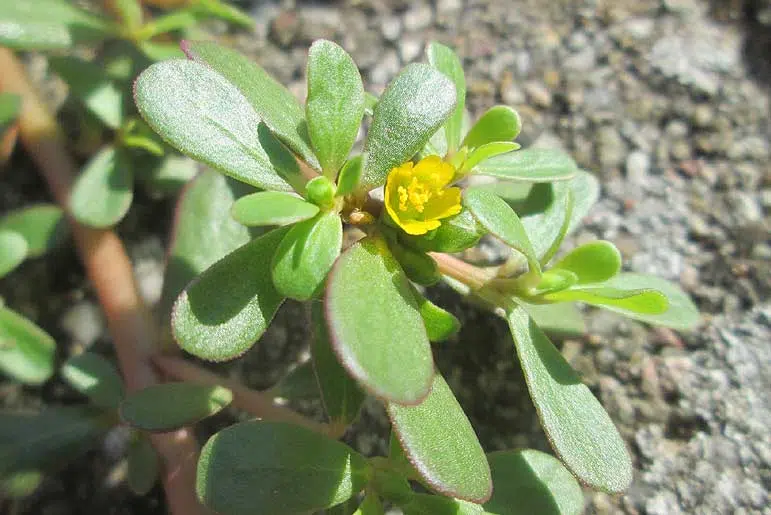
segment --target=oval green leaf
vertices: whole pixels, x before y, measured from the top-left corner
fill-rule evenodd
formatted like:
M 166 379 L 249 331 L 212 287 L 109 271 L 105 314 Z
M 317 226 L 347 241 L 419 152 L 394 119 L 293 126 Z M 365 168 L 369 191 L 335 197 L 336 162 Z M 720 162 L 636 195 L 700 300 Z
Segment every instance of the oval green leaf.
M 319 211 L 318 207 L 294 195 L 288 193 L 267 191 L 250 194 L 239 199 L 232 206 L 231 213 L 234 219 L 245 226 L 268 226 L 275 225 L 280 226 L 293 224 L 314 217 Z
M 530 148 L 523 150 L 499 155 L 482 162 L 476 168 L 477 174 L 497 177 L 501 179 L 534 182 L 548 182 L 566 180 L 574 177 L 578 169 L 576 164 L 571 157 L 560 151 L 549 149 Z
M 241 355 L 254 345 L 264 332 L 284 299 L 282 295 L 276 291 L 267 266 L 281 240 L 286 233 L 286 229 L 276 229 L 230 253 L 207 269 L 184 290 L 175 303 L 172 314 L 172 331 L 177 342 L 184 350 L 200 358 L 213 361 L 222 361 L 232 359 Z
M 578 515 L 583 512 L 584 502 L 582 489 L 575 477 L 554 457 L 546 453 L 531 449 L 512 451 L 501 451 L 488 454 L 494 486 L 492 498 L 484 504 L 484 509 L 499 515 Z
M 413 289 L 419 308 L 420 313 L 426 328 L 429 341 L 434 342 L 442 342 L 457 334 L 461 327 L 460 321 L 455 316 L 432 302 L 417 291 L 417 289 Z
M 282 141 L 312 167 L 320 169 L 319 164 L 311 148 L 303 108 L 290 91 L 272 77 L 260 66 L 245 56 L 236 51 L 208 41 L 183 41 L 182 48 L 190 59 L 206 64 L 237 88 L 249 102 L 254 110 L 277 136 Z
M 605 303 L 601 307 L 621 314 L 625 316 L 652 324 L 682 330 L 694 329 L 701 321 L 698 309 L 690 298 L 678 285 L 658 277 L 644 274 L 628 273 L 621 273 L 600 284 L 604 287 L 630 291 L 644 291 L 654 306 L 643 311 L 639 309 L 631 309 L 627 306 L 610 303 Z M 665 304 L 666 308 L 658 313 L 652 312 Z M 578 300 L 589 302 L 582 299 Z
M 573 302 L 578 301 L 626 314 L 659 315 L 665 313 L 669 306 L 666 296 L 660 292 L 647 286 L 642 286 L 638 288 L 614 287 L 605 282 L 592 284 L 586 286 L 573 288 L 543 295 L 544 300 L 555 302 Z
M 272 141 L 269 132 L 257 130 L 261 119 L 241 92 L 224 77 L 203 64 L 182 60 L 172 60 L 153 64 L 139 76 L 134 87 L 135 101 L 140 112 L 148 124 L 171 145 L 181 152 L 214 168 L 240 181 L 265 189 L 290 191 L 292 187 L 278 174 L 291 175 L 295 173 L 297 165 L 290 153 L 276 141 Z
M 529 239 L 533 244 L 534 251 L 542 265 L 546 265 L 558 250 L 567 233 L 571 222 L 574 203 L 574 193 L 567 183 L 562 182 L 550 184 L 542 183 L 534 185 L 526 202 L 533 204 L 543 204 L 542 211 L 523 217 L 522 222 Z
M 410 246 L 426 252 L 432 251 L 437 252 L 455 253 L 469 248 L 477 244 L 481 236 L 486 233 L 468 209 L 464 209 L 459 214 L 443 220 L 439 228 L 425 236 L 413 236 L 405 234 L 400 234 L 400 240 Z
M 451 115 L 444 124 L 444 129 L 448 150 L 453 151 L 458 150 L 461 137 L 463 121 L 463 113 L 465 108 L 466 86 L 465 76 L 462 65 L 458 57 L 452 49 L 437 42 L 430 42 L 426 51 L 429 63 L 453 82 L 456 94 L 456 106 Z
M 238 223 L 230 215 L 230 208 L 236 199 L 250 189 L 245 185 L 207 168 L 191 182 L 183 191 L 177 204 L 173 223 L 172 238 L 164 278 L 160 305 L 163 316 L 167 318 L 177 297 L 192 279 L 229 253 L 250 241 L 250 230 Z
M 336 196 L 344 196 L 348 195 L 354 191 L 358 185 L 362 174 L 362 162 L 363 160 L 361 155 L 358 155 L 348 160 L 343 166 L 339 173 L 336 192 Z
M 295 224 L 282 240 L 276 251 L 271 264 L 273 282 L 278 292 L 284 296 L 298 300 L 307 300 L 319 294 L 325 282 L 328 273 L 340 253 L 343 235 L 342 222 L 338 214 L 332 211 L 319 214 L 316 218 Z
M 141 171 L 145 175 L 138 178 L 154 198 L 176 196 L 180 191 L 199 174 L 199 163 L 185 156 L 175 153 L 171 153 L 153 161 L 153 165 Z
M 369 392 L 383 399 L 402 404 L 417 404 L 428 395 L 434 373 L 432 354 L 424 325 L 408 280 L 382 240 L 366 239 L 355 244 L 340 256 L 328 278 L 325 308 L 332 345 L 344 368 Z
M 461 173 L 471 170 L 480 163 L 495 156 L 517 150 L 520 148 L 519 144 L 512 142 L 490 142 L 482 145 L 476 148 L 468 155 L 461 168 Z
M 309 135 L 322 170 L 327 177 L 334 178 L 345 161 L 355 141 L 364 112 L 364 91 L 361 77 L 355 63 L 345 50 L 335 43 L 325 40 L 316 40 L 309 49 L 307 68 L 308 93 L 305 110 Z
M 33 494 L 44 480 L 44 474 L 38 470 L 26 470 L 14 472 L 10 475 L 0 479 L 0 492 L 9 499 L 21 499 Z
M 550 269 L 543 274 L 535 288 L 536 292 L 539 294 L 555 292 L 564 290 L 578 283 L 578 278 L 576 274 L 568 270 L 556 269 Z
M 85 352 L 67 359 L 61 370 L 62 378 L 77 391 L 87 396 L 95 406 L 107 409 L 116 409 L 124 397 L 123 381 L 113 364 L 100 355 L 92 352 Z
M 0 306 L 0 371 L 18 381 L 26 384 L 37 385 L 41 384 L 48 380 L 53 373 L 56 344 L 52 337 L 28 319 L 9 309 Z
M 60 243 L 68 230 L 62 209 L 54 204 L 38 204 L 7 213 L 0 220 L 0 231 L 7 230 L 13 231 L 22 235 L 26 241 L 28 246 L 27 253 L 29 257 L 39 257 Z
M 219 412 L 232 401 L 232 392 L 224 387 L 181 382 L 158 384 L 130 393 L 120 405 L 119 413 L 122 420 L 132 426 L 143 430 L 159 432 L 171 431 L 196 422 Z
M 13 270 L 23 262 L 27 256 L 28 252 L 28 245 L 26 239 L 20 234 L 14 231 L 8 230 L 0 230 L 0 277 L 3 277 Z
M 516 110 L 508 106 L 501 105 L 492 107 L 485 112 L 470 129 L 461 146 L 467 146 L 471 148 L 477 148 L 493 142 L 509 142 L 515 139 L 519 135 L 521 128 L 521 120 Z
M 49 64 L 54 72 L 62 78 L 68 85 L 70 94 L 77 98 L 86 108 L 108 127 L 112 129 L 118 129 L 122 124 L 124 117 L 124 89 L 115 84 L 101 65 L 86 61 L 73 56 L 51 56 L 49 60 Z
M 365 149 L 366 153 L 363 176 L 360 183 L 362 189 L 368 190 L 384 184 L 388 173 L 395 167 L 400 165 L 413 157 L 452 114 L 456 104 L 455 85 L 440 72 L 429 65 L 413 63 L 405 67 L 402 71 L 387 87 L 374 109 L 374 117 L 368 133 Z
M 570 234 L 580 226 L 584 218 L 589 212 L 592 206 L 599 200 L 600 188 L 599 182 L 594 175 L 589 172 L 582 170 L 578 170 L 574 178 L 568 182 L 569 187 L 573 193 L 574 203 L 569 226 L 566 234 Z
M 582 313 L 578 309 L 575 304 L 569 303 L 543 304 L 531 304 L 521 303 L 522 307 L 526 310 L 531 317 L 538 326 L 547 333 L 565 338 L 570 337 L 577 337 L 586 334 L 586 327 Z
M 100 437 L 109 427 L 105 422 L 103 413 L 96 410 L 77 407 L 49 407 L 39 413 L 0 411 L 0 479 L 16 472 L 26 472 L 61 465 L 85 452 L 100 442 Z
M 595 283 L 607 280 L 618 274 L 621 269 L 622 263 L 621 254 L 611 242 L 600 240 L 582 245 L 572 250 L 555 264 L 552 268 L 571 271 L 577 276 L 578 280 L 577 284 Z
M 74 217 L 80 222 L 91 227 L 102 228 L 111 227 L 117 223 L 124 217 L 131 205 L 133 197 L 133 176 L 132 167 L 125 154 L 111 146 L 104 148 L 91 158 L 77 178 L 72 190 L 70 200 L 70 208 Z
M 280 380 L 267 391 L 272 398 L 281 398 L 289 400 L 312 399 L 319 399 L 319 389 L 315 372 L 314 372 L 312 360 L 308 360 L 296 366 L 288 371 Z
M 413 249 L 394 242 L 389 247 L 390 250 L 402 269 L 410 280 L 420 285 L 429 286 L 437 283 L 441 278 L 436 262 L 424 252 Z
M 434 378 L 430 394 L 417 406 L 404 406 L 390 402 L 385 405 L 394 430 L 405 454 L 422 479 L 433 489 L 444 495 L 475 502 L 483 502 L 490 498 L 492 490 L 490 470 L 485 454 L 469 421 L 444 379 L 437 373 Z
M 544 430 L 554 451 L 567 468 L 587 485 L 608 493 L 620 493 L 627 489 L 632 479 L 632 464 L 623 440 L 603 407 L 560 353 L 522 307 L 516 306 L 506 315 L 530 394 Z
M 527 259 L 530 266 L 536 273 L 540 273 L 540 265 L 530 240 L 520 219 L 511 207 L 499 197 L 485 190 L 474 188 L 469 188 L 463 194 L 463 204 L 473 215 L 480 224 L 492 234 L 511 247 L 523 254 Z
M 482 515 L 486 513 L 482 506 L 459 499 L 455 499 L 436 495 L 416 494 L 412 498 L 411 502 L 401 506 L 404 515 Z
M 235 424 L 212 436 L 204 446 L 198 464 L 196 490 L 200 500 L 213 511 L 230 515 L 253 515 L 256 509 L 264 513 L 305 513 L 333 506 L 347 500 L 365 487 L 369 479 L 371 472 L 366 459 L 344 444 L 302 427 L 287 423 L 262 421 L 252 421 Z
M 131 490 L 136 494 L 141 496 L 148 494 L 157 481 L 159 476 L 159 461 L 158 456 L 150 440 L 145 434 L 136 432 L 129 448 L 127 458 L 128 465 L 127 476 L 127 482 Z
M 33 1 L 4 1 L 0 7 L 0 45 L 16 49 L 33 50 L 65 49 L 73 46 L 77 43 L 92 43 L 118 34 L 119 28 L 106 19 L 79 8 L 67 0 L 37 0 Z
M 358 385 L 340 364 L 330 345 L 330 340 L 322 305 L 318 302 L 312 304 L 312 321 L 315 335 L 312 345 L 313 367 L 324 407 L 331 422 L 339 427 L 345 428 L 354 422 L 358 415 L 361 406 L 366 397 L 366 393 L 360 389 Z

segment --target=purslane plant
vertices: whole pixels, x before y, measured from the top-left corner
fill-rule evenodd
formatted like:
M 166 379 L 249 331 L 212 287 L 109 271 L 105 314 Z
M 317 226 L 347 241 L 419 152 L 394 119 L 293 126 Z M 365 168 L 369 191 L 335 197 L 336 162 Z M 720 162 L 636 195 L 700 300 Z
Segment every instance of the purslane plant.
M 198 466 L 198 496 L 207 506 L 221 513 L 296 513 L 331 508 L 354 511 L 358 493 L 365 494 L 356 513 L 383 513 L 382 500 L 400 506 L 405 513 L 575 513 L 582 509 L 580 483 L 609 493 L 623 492 L 631 482 L 632 466 L 625 445 L 604 409 L 543 331 L 576 331 L 575 301 L 602 307 L 642 321 L 684 330 L 698 323 L 697 309 L 679 287 L 657 278 L 621 271 L 621 255 L 609 241 L 588 242 L 553 261 L 562 240 L 575 228 L 597 198 L 597 182 L 561 152 L 519 148 L 520 119 L 512 108 L 496 105 L 471 125 L 465 114 L 465 81 L 459 59 L 449 48 L 434 42 L 427 49 L 428 64 L 408 64 L 377 98 L 365 93 L 356 64 L 339 45 L 319 40 L 310 47 L 307 66 L 308 94 L 305 107 L 255 63 L 238 53 L 209 42 L 184 42 L 187 60 L 164 61 L 148 67 L 135 82 L 135 100 L 144 119 L 168 144 L 235 180 L 261 190 L 239 197 L 230 184 L 210 175 L 200 177 L 212 199 L 213 217 L 229 228 L 221 211 L 227 210 L 244 226 L 265 228 L 257 238 L 236 229 L 219 239 L 219 255 L 198 259 L 202 243 L 189 234 L 174 242 L 169 268 L 178 268 L 177 289 L 185 273 L 200 272 L 173 301 L 172 334 L 183 350 L 208 361 L 236 359 L 258 341 L 285 298 L 310 302 L 316 338 L 311 348 L 319 392 L 335 435 L 354 421 L 364 397 L 371 394 L 383 402 L 393 427 L 390 456 L 367 458 L 330 436 L 284 423 L 256 421 L 238 423 L 214 435 L 204 447 Z M 485 454 L 466 416 L 433 363 L 431 342 L 445 340 L 458 330 L 458 320 L 425 297 L 415 285 L 432 285 L 442 280 L 506 318 L 529 392 L 557 458 L 529 449 Z M 451 255 L 473 246 L 486 234 L 508 245 L 511 257 L 501 265 L 478 268 Z M 362 154 L 350 155 L 358 132 L 365 117 L 371 117 Z M 464 187 L 466 177 L 477 174 L 500 179 L 494 186 Z M 441 497 L 417 493 L 407 482 L 414 479 Z M 343 249 L 344 227 L 360 237 Z M 177 293 L 171 285 L 166 290 L 168 303 Z

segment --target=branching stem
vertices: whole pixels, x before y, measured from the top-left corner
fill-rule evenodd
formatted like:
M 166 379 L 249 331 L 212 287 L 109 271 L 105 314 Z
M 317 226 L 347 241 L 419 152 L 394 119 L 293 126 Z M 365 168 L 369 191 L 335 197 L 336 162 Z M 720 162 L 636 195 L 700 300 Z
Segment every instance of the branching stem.
M 0 47 L 0 91 L 14 93 L 22 97 L 22 107 L 19 119 L 19 139 L 41 172 L 53 196 L 66 212 L 83 265 L 104 310 L 122 373 L 128 390 L 135 391 L 160 382 L 149 358 L 155 351 L 157 337 L 152 317 L 138 294 L 131 264 L 121 241 L 113 231 L 91 229 L 80 224 L 73 219 L 67 208 L 71 185 L 77 169 L 65 147 L 64 139 L 56 121 L 39 99 L 28 79 L 21 64 L 10 50 Z M 175 432 L 152 435 L 152 441 L 163 462 L 163 482 L 170 513 L 177 515 L 193 515 L 209 513 L 196 498 L 194 485 L 198 452 L 198 445 L 189 429 L 184 428 Z
M 222 386 L 231 390 L 233 394 L 233 406 L 253 415 L 257 418 L 288 422 L 301 426 L 326 435 L 330 435 L 330 426 L 307 418 L 296 412 L 287 408 L 275 405 L 272 399 L 263 393 L 253 390 L 234 380 L 222 377 L 203 368 L 187 360 L 172 356 L 157 355 L 152 359 L 156 366 L 165 374 L 175 379 L 213 386 Z

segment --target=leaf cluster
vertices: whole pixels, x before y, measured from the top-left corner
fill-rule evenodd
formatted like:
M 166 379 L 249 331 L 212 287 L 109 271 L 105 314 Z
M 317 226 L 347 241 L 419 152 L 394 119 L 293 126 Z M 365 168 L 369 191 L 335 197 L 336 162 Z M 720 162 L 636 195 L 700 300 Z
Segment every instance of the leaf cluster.
M 450 48 L 434 42 L 427 47 L 427 63 L 408 64 L 378 97 L 366 93 L 356 64 L 341 46 L 323 39 L 310 47 L 307 66 L 308 96 L 304 105 L 257 64 L 234 51 L 210 42 L 184 41 L 185 59 L 162 60 L 144 70 L 134 84 L 134 100 L 144 121 L 168 146 L 212 168 L 198 176 L 180 196 L 162 301 L 177 345 L 199 359 L 221 362 L 237 358 L 255 346 L 286 299 L 309 302 L 314 336 L 311 365 L 298 368 L 273 390 L 288 395 L 319 395 L 328 417 L 328 434 L 272 420 L 238 422 L 209 438 L 198 462 L 197 493 L 203 504 L 220 513 L 304 513 L 321 510 L 337 513 L 382 514 L 389 503 L 409 514 L 579 513 L 583 505 L 580 483 L 611 493 L 623 492 L 631 483 L 632 465 L 624 443 L 604 409 L 545 333 L 579 334 L 584 330 L 575 302 L 603 308 L 646 322 L 685 330 L 698 324 L 697 308 L 677 286 L 657 278 L 622 271 L 621 255 L 612 243 L 594 240 L 557 257 L 562 242 L 580 223 L 598 197 L 598 181 L 562 152 L 519 147 L 520 117 L 510 106 L 493 106 L 472 125 L 465 110 L 466 87 L 461 62 Z M 461 322 L 425 297 L 423 288 L 443 281 L 506 319 L 531 398 L 556 456 L 528 449 L 485 454 L 469 420 L 433 361 L 440 342 L 455 338 Z M 73 364 L 68 380 L 98 406 L 145 431 L 168 431 L 217 412 L 233 399 L 228 389 L 171 383 L 126 397 L 91 356 Z M 377 193 L 395 166 L 436 154 L 455 168 L 454 184 L 464 186 L 461 211 L 424 235 L 407 235 L 385 212 Z M 383 403 L 393 427 L 389 456 L 366 457 L 337 439 L 355 420 L 368 395 Z M 451 256 L 477 244 L 483 238 L 496 238 L 509 248 L 509 258 L 503 263 L 478 268 Z M 143 471 L 150 460 L 146 445 L 137 442 L 133 470 Z M 99 153 L 100 169 L 115 167 L 120 160 L 117 148 Z M 370 125 L 360 154 L 353 150 L 364 119 Z M 493 177 L 493 185 L 465 187 L 472 175 Z
M 4 1 L 0 7 L 0 45 L 19 50 L 34 50 L 49 53 L 48 67 L 67 84 L 69 96 L 62 115 L 68 119 L 67 126 L 77 125 L 79 135 L 74 144 L 75 149 L 88 157 L 72 190 L 69 209 L 82 224 L 98 228 L 112 227 L 123 219 L 132 204 L 136 182 L 140 183 L 152 196 L 160 196 L 177 192 L 197 171 L 194 161 L 182 158 L 163 142 L 137 115 L 130 97 L 131 82 L 140 71 L 156 61 L 182 55 L 175 40 L 194 31 L 200 21 L 216 17 L 248 27 L 254 24 L 250 18 L 233 7 L 218 0 L 195 0 L 182 7 L 156 16 L 138 0 L 118 0 L 107 2 L 104 11 L 86 11 L 69 0 Z M 6 115 L 13 107 L 13 100 L 4 95 L 0 100 L 0 134 L 6 131 Z M 84 46 L 92 48 L 94 57 L 87 61 L 75 48 Z M 10 142 L 6 152 L 0 144 L 0 156 L 10 153 Z
M 565 334 L 581 333 L 583 327 L 574 302 L 601 307 L 647 322 L 683 329 L 696 325 L 699 313 L 681 289 L 663 280 L 622 272 L 621 255 L 609 241 L 589 242 L 554 260 L 563 240 L 574 230 L 599 196 L 597 181 L 565 154 L 547 149 L 519 149 L 520 117 L 508 106 L 494 106 L 471 125 L 465 113 L 465 81 L 459 59 L 449 48 L 434 42 L 427 49 L 428 64 L 408 64 L 378 97 L 366 93 L 354 62 L 340 46 L 319 40 L 308 50 L 308 97 L 304 106 L 258 65 L 235 52 L 208 42 L 185 42 L 186 59 L 156 63 L 139 75 L 134 96 L 144 120 L 170 144 L 229 178 L 218 180 L 214 172 L 198 178 L 221 202 L 213 219 L 234 228 L 227 252 L 200 260 L 194 232 L 173 243 L 172 257 L 198 265 L 185 267 L 189 284 L 166 295 L 172 307 L 171 326 L 176 342 L 186 351 L 204 360 L 223 361 L 239 357 L 257 342 L 286 298 L 310 302 L 316 338 L 312 346 L 315 385 L 333 429 L 354 423 L 363 400 L 370 394 L 383 402 L 393 425 L 392 455 L 367 459 L 334 439 L 303 429 L 265 421 L 239 423 L 210 438 L 199 461 L 198 495 L 205 504 L 222 513 L 251 513 L 259 505 L 268 513 L 294 513 L 352 505 L 358 491 L 365 495 L 356 513 L 382 513 L 382 500 L 398 505 L 407 513 L 523 513 L 535 506 L 554 513 L 580 512 L 581 496 L 577 481 L 607 492 L 622 492 L 631 482 L 632 466 L 623 442 L 604 409 L 544 333 L 544 329 Z M 455 317 L 423 296 L 418 287 L 443 280 L 506 317 L 532 399 L 557 458 L 529 450 L 485 455 L 464 412 L 434 365 L 431 343 L 452 338 L 460 325 Z M 457 184 L 472 174 L 498 178 L 496 185 L 465 188 L 461 212 L 424 236 L 407 235 L 384 213 L 373 192 L 385 183 L 391 168 L 430 155 L 438 155 L 455 167 Z M 498 238 L 512 250 L 508 262 L 468 273 L 442 256 L 474 246 L 482 236 Z M 183 198 L 178 227 L 205 225 L 193 218 L 202 201 L 195 183 Z M 305 366 L 275 389 L 305 395 L 314 385 Z M 363 119 L 371 116 L 362 154 L 351 154 Z M 406 481 L 417 481 L 444 498 L 416 493 Z M 345 226 L 365 237 L 343 247 Z M 234 193 L 232 180 L 261 190 L 243 195 Z M 262 230 L 257 238 L 235 230 L 234 222 Z M 539 492 L 525 505 L 513 499 L 522 491 Z

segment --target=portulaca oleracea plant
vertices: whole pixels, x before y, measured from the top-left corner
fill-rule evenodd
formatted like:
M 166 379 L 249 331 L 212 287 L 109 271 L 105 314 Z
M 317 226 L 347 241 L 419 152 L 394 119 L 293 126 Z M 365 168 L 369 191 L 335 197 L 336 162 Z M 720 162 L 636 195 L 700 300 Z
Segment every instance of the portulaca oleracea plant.
M 285 298 L 309 302 L 315 338 L 311 345 L 313 370 L 329 423 L 321 429 L 266 419 L 236 423 L 209 438 L 198 461 L 197 492 L 203 504 L 222 514 L 344 513 L 379 514 L 390 504 L 409 514 L 456 514 L 579 513 L 583 506 L 581 484 L 610 493 L 624 492 L 633 478 L 630 457 L 608 414 L 544 333 L 581 332 L 577 302 L 604 308 L 649 323 L 685 330 L 699 322 L 695 306 L 677 286 L 654 277 L 622 272 L 620 254 L 611 242 L 593 240 L 555 258 L 562 240 L 575 229 L 599 195 L 597 181 L 561 152 L 519 147 L 520 118 L 512 108 L 496 105 L 471 124 L 465 110 L 465 80 L 460 61 L 450 48 L 434 42 L 427 47 L 427 62 L 407 65 L 378 98 L 366 92 L 354 61 L 338 44 L 317 40 L 308 51 L 306 106 L 253 62 L 234 51 L 209 42 L 183 42 L 186 59 L 165 60 L 149 67 L 135 80 L 135 101 L 143 118 L 171 147 L 211 167 L 189 186 L 180 202 L 163 301 L 171 310 L 171 333 L 180 347 L 200 359 L 219 362 L 237 358 L 258 342 Z M 450 339 L 461 326 L 454 316 L 424 297 L 422 288 L 442 281 L 506 319 L 529 392 L 555 456 L 529 449 L 485 453 L 467 417 L 434 364 L 432 343 Z M 393 427 L 389 457 L 366 457 L 338 440 L 354 421 L 368 394 L 383 402 Z M 510 259 L 493 266 L 475 266 L 457 257 L 489 235 L 510 247 Z M 150 423 L 138 393 L 120 406 L 123 419 L 145 429 L 160 430 L 166 425 Z M 203 241 L 194 220 L 208 217 L 217 228 Z M 363 122 L 369 125 L 361 154 L 351 155 Z M 497 178 L 493 184 L 467 180 L 473 174 Z M 177 388 L 175 402 L 186 404 L 184 388 Z M 228 403 L 227 392 L 219 391 L 220 404 Z M 158 399 L 145 399 L 145 409 Z

